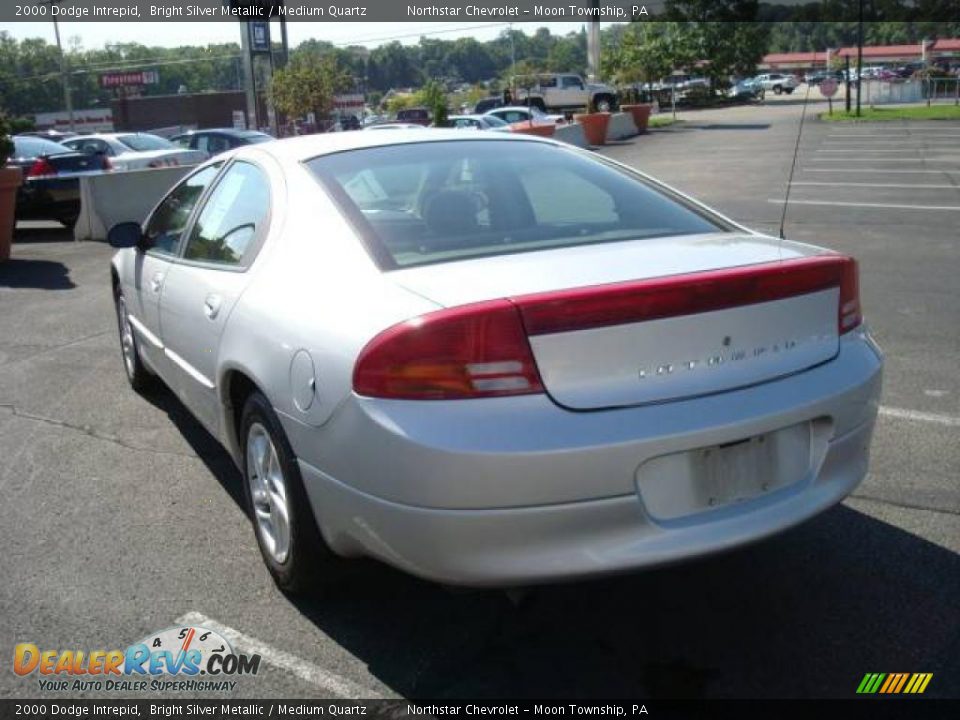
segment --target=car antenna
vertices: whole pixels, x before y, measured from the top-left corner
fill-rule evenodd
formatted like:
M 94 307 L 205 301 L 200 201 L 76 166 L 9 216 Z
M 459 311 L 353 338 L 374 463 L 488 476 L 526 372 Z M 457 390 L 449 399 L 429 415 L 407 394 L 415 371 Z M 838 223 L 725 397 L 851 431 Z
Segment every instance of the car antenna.
M 808 101 L 811 86 L 808 82 L 804 100 L 793 157 L 792 161 L 786 189 L 779 229 L 779 239 L 784 240 L 785 238 L 784 233 L 785 221 L 787 213 L 789 198 L 792 186 L 792 181 L 794 174 L 798 156 L 802 135 L 803 126 L 806 114 Z

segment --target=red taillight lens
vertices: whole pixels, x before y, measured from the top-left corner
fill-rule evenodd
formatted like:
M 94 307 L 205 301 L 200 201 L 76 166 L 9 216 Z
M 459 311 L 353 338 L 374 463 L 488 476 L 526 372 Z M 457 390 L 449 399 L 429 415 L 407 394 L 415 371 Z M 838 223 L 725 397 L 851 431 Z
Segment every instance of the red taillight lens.
M 839 333 L 843 334 L 852 330 L 862 323 L 862 312 L 859 293 L 859 272 L 857 260 L 845 256 L 841 272 L 839 305 L 838 326 Z
M 531 335 L 566 332 L 687 315 L 782 299 L 841 286 L 841 308 L 856 299 L 856 265 L 852 258 L 831 254 L 784 261 L 722 269 L 511 298 L 520 309 L 526 331 Z M 851 318 L 839 326 L 842 334 L 860 322 Z M 844 289 L 852 283 L 852 297 L 844 298 Z
M 57 174 L 57 170 L 55 166 L 50 163 L 46 158 L 40 157 L 35 160 L 26 173 L 27 177 L 35 177 L 53 175 Z
M 544 391 L 517 308 L 509 300 L 497 300 L 434 312 L 398 324 L 377 335 L 361 352 L 354 371 L 353 384 L 356 393 L 366 396 L 401 399 L 459 399 L 530 394 Z
M 106 155 L 102 156 L 102 170 L 107 171 L 113 169 L 112 163 Z

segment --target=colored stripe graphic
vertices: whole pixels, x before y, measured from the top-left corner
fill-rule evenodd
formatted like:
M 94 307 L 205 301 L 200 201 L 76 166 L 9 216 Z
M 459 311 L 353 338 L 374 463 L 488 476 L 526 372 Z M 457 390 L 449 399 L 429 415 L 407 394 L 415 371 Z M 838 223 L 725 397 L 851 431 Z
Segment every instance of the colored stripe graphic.
M 932 679 L 933 673 L 866 673 L 863 677 L 856 690 L 856 694 L 923 694 Z

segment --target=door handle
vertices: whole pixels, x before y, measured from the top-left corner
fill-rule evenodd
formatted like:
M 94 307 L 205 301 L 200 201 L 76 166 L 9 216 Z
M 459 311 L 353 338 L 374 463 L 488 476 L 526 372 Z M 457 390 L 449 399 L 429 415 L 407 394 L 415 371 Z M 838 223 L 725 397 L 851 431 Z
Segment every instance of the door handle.
M 215 294 L 209 294 L 204 301 L 204 312 L 209 319 L 215 319 L 220 309 L 222 301 L 220 296 Z
M 164 275 L 160 272 L 156 272 L 153 276 L 151 280 L 151 288 L 153 292 L 159 292 L 162 286 Z

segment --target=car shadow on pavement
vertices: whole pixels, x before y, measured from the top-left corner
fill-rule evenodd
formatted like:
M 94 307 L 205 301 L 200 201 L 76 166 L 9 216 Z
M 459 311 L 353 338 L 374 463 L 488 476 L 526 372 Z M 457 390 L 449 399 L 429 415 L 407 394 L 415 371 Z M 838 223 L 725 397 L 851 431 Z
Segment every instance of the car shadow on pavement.
M 15 244 L 47 243 L 58 242 L 73 241 L 73 230 L 60 226 L 54 226 L 52 227 L 16 227 L 13 240 Z
M 323 597 L 291 600 L 319 629 L 365 663 L 371 673 L 397 693 L 414 698 L 474 697 L 585 698 L 620 697 L 851 697 L 866 671 L 933 672 L 939 684 L 930 686 L 927 696 L 960 695 L 960 635 L 956 615 L 956 599 L 960 594 L 960 556 L 847 506 L 840 506 L 780 536 L 735 552 L 678 566 L 595 581 L 540 587 L 516 605 L 502 592 L 455 593 L 369 562 L 355 582 Z
M 60 262 L 55 261 L 12 258 L 0 264 L 0 287 L 19 288 L 32 288 L 48 290 L 67 290 L 77 287 L 70 278 L 67 266 Z
M 519 592 L 455 590 L 415 578 L 374 561 L 350 561 L 353 571 L 341 585 L 287 600 L 319 630 L 365 664 L 371 674 L 397 694 L 410 698 L 555 698 L 852 697 L 865 672 L 934 672 L 927 697 L 960 696 L 960 629 L 955 609 L 960 592 L 960 555 L 843 504 L 802 525 L 755 545 L 685 564 L 596 580 L 544 586 Z M 230 497 L 244 510 L 241 477 L 229 456 L 169 390 L 159 390 L 148 399 L 167 414 Z
M 147 401 L 166 414 L 175 425 L 190 447 L 235 503 L 246 513 L 246 505 L 244 500 L 241 475 L 226 450 L 202 425 L 171 390 L 165 386 L 161 386 L 143 395 Z

